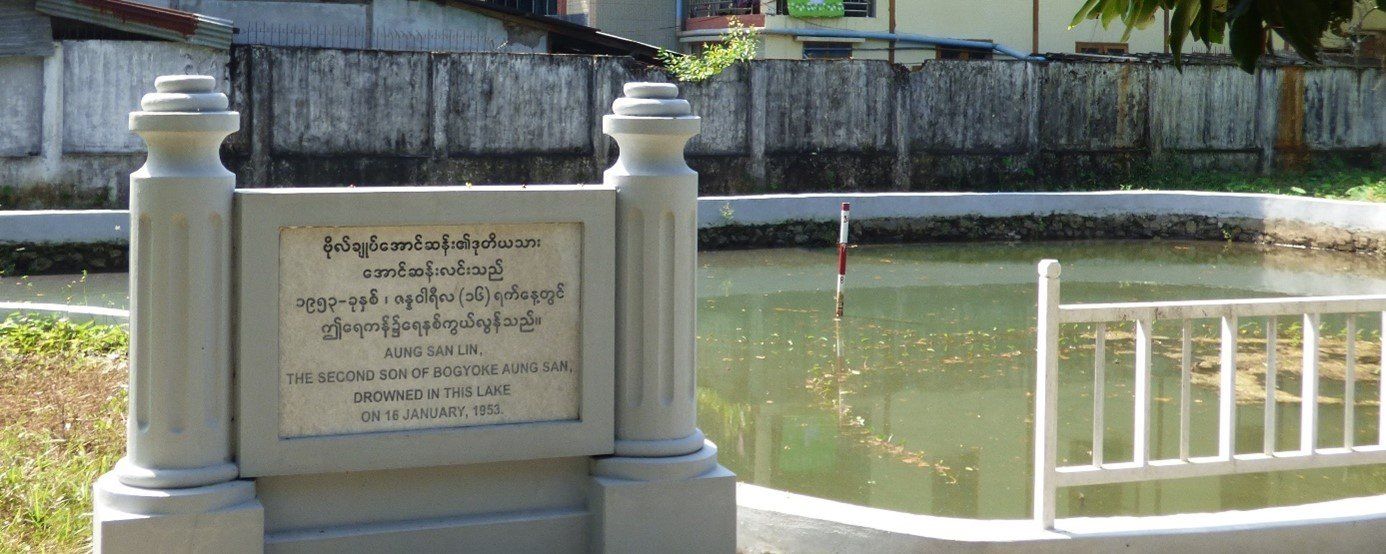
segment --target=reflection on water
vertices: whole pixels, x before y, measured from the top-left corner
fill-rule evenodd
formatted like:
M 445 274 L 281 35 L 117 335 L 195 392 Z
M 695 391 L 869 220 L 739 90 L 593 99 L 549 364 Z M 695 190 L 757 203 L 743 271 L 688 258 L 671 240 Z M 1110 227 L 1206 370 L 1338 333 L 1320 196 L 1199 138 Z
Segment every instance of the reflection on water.
M 747 482 L 853 503 L 917 513 L 986 518 L 1029 518 L 1034 367 L 1035 263 L 1043 256 L 1064 261 L 1064 303 L 1321 294 L 1365 294 L 1386 292 L 1386 263 L 1380 260 L 1304 250 L 1209 243 L 1140 242 L 932 245 L 862 247 L 852 251 L 845 320 L 833 322 L 834 250 L 788 249 L 702 253 L 699 286 L 699 425 L 719 445 L 721 461 Z M 1059 515 L 1145 514 L 1256 508 L 1386 492 L 1386 467 L 1263 474 L 1061 489 Z M 1061 355 L 1060 464 L 1083 464 L 1091 461 L 1092 328 L 1066 325 Z M 1108 332 L 1104 458 L 1111 462 L 1131 459 L 1132 330 L 1114 325 Z M 1153 449 L 1158 457 L 1177 457 L 1179 431 L 1179 322 L 1156 324 L 1152 425 Z M 1257 452 L 1263 447 L 1264 320 L 1241 321 L 1238 452 Z M 1190 430 L 1193 456 L 1216 453 L 1216 326 L 1202 320 L 1195 325 L 1193 406 Z M 1376 443 L 1381 317 L 1358 317 L 1356 443 Z M 1325 317 L 1320 446 L 1343 444 L 1343 317 Z M 1285 318 L 1279 324 L 1278 449 L 1298 448 L 1298 323 Z

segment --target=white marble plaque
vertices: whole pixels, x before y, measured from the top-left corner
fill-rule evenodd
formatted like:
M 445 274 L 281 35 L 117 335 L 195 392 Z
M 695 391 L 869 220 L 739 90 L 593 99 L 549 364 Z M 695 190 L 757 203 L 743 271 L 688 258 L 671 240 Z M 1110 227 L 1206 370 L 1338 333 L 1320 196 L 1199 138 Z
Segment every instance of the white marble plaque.
M 579 418 L 581 358 L 580 282 L 582 223 L 536 223 L 375 227 L 284 227 L 280 229 L 279 350 L 279 434 L 287 438 L 529 422 L 575 420 Z

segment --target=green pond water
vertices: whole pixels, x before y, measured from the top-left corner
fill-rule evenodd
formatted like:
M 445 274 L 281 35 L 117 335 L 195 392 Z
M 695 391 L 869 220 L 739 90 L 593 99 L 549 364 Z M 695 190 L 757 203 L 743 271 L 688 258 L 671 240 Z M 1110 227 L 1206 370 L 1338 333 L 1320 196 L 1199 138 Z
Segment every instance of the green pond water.
M 1031 495 L 1036 261 L 1048 257 L 1063 261 L 1063 303 L 1386 293 L 1386 259 L 1296 249 L 1213 243 L 1106 242 L 867 246 L 851 250 L 846 316 L 839 324 L 833 320 L 834 249 L 784 249 L 701 253 L 698 298 L 699 424 L 720 449 L 720 460 L 744 482 L 851 503 L 916 513 L 979 518 L 1027 518 Z M 1256 508 L 1386 493 L 1386 466 L 1289 472 L 1060 489 L 1059 516 L 1155 514 Z M 1092 444 L 1093 328 L 1066 324 L 1063 329 L 1060 366 L 1060 465 L 1089 464 Z M 1113 325 L 1107 343 L 1104 457 L 1109 462 L 1131 460 L 1133 329 Z M 1178 457 L 1180 323 L 1165 322 L 1155 325 L 1152 416 L 1153 454 L 1158 458 Z M 1217 448 L 1217 322 L 1195 321 L 1190 454 L 1215 455 Z M 1240 321 L 1238 452 L 1260 452 L 1263 447 L 1264 319 Z M 1381 317 L 1380 313 L 1357 316 L 1356 445 L 1377 443 Z M 1343 445 L 1344 316 L 1324 316 L 1319 446 Z M 1296 317 L 1278 321 L 1280 359 L 1277 450 L 1298 449 L 1300 327 Z
M 20 276 L 0 276 L 0 301 L 61 304 L 125 309 L 128 304 L 128 275 L 124 273 L 90 273 L 83 274 Z
M 846 317 L 838 324 L 832 318 L 836 252 L 832 248 L 701 252 L 698 286 L 699 425 L 720 448 L 720 460 L 746 482 L 841 501 L 915 513 L 984 518 L 1029 518 L 1034 373 L 1035 263 L 1046 256 L 1063 261 L 1063 303 L 1386 292 L 1386 258 L 1234 244 L 1136 241 L 1106 242 L 865 246 L 851 250 Z M 1060 516 L 1175 513 L 1287 505 L 1386 492 L 1386 466 L 1277 473 L 1060 489 Z M 1092 328 L 1064 326 L 1060 366 L 1060 464 L 1086 464 L 1091 460 Z M 0 301 L 50 302 L 121 308 L 127 307 L 126 273 L 0 278 Z M 1154 453 L 1158 457 L 1177 457 L 1179 429 L 1178 322 L 1156 324 L 1152 393 Z M 1133 354 L 1129 328 L 1113 326 L 1107 344 L 1105 460 L 1130 460 Z M 1243 320 L 1240 362 L 1238 451 L 1254 452 L 1262 449 L 1264 321 Z M 1216 322 L 1195 325 L 1195 371 L 1191 431 L 1193 456 L 1216 452 Z M 1356 443 L 1375 444 L 1377 433 L 1381 317 L 1358 316 Z M 1325 317 L 1320 447 L 1343 444 L 1343 317 Z M 1279 324 L 1281 358 L 1278 449 L 1298 449 L 1298 326 L 1286 317 Z

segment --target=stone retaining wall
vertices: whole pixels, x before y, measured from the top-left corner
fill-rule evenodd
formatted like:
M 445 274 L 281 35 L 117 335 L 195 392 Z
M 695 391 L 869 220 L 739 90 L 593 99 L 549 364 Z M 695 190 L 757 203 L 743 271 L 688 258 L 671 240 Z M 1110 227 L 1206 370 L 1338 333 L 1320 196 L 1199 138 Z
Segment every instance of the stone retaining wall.
M 77 243 L 28 243 L 0 242 L 0 276 L 56 274 L 64 273 L 125 271 L 128 265 L 128 244 L 119 242 Z

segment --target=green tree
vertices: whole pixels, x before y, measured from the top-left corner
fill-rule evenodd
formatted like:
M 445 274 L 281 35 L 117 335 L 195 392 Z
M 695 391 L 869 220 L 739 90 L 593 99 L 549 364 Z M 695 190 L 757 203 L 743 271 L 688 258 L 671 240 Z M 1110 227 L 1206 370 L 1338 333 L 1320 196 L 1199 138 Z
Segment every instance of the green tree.
M 1386 0 L 1088 0 L 1074 17 L 1073 26 L 1087 19 L 1099 20 L 1104 27 L 1118 20 L 1125 24 L 1128 37 L 1133 28 L 1144 28 L 1154 22 L 1160 10 L 1171 10 L 1168 41 L 1176 66 L 1181 63 L 1185 39 L 1190 36 L 1206 45 L 1227 43 L 1233 56 L 1244 71 L 1252 72 L 1267 49 L 1269 33 L 1278 35 L 1306 60 L 1317 63 L 1323 37 L 1331 33 L 1340 34 L 1358 18 L 1375 9 L 1386 9 Z
M 658 57 L 665 67 L 679 82 L 697 82 L 705 80 L 720 73 L 727 68 L 737 63 L 754 59 L 758 46 L 758 32 L 733 19 L 730 24 L 728 32 L 720 37 L 720 42 L 708 44 L 699 55 L 686 55 L 663 49 L 658 53 Z

